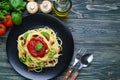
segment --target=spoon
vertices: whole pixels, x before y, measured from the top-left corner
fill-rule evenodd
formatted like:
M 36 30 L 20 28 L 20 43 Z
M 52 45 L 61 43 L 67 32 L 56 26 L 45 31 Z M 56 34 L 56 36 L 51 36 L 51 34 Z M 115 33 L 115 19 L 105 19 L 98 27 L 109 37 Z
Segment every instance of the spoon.
M 74 67 L 76 66 L 79 61 L 80 63 L 81 57 L 83 53 L 84 54 L 86 51 L 86 49 L 82 47 L 77 53 L 75 57 L 74 63 L 73 64 L 70 68 L 66 73 L 62 80 L 68 80 L 68 79 L 72 72 Z M 81 53 L 82 53 L 82 54 L 81 54 Z
M 77 77 L 81 69 L 84 68 L 88 67 L 93 60 L 93 54 L 86 54 L 81 57 L 81 62 L 80 66 L 77 71 L 76 70 L 71 79 L 72 80 L 76 80 Z

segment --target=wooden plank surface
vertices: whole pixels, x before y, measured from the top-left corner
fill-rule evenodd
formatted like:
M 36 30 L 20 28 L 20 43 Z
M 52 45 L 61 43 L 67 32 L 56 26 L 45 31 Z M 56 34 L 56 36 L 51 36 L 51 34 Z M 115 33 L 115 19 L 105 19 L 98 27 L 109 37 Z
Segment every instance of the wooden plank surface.
M 76 18 L 74 19 L 78 18 L 93 19 L 111 20 L 109 19 L 114 20 L 112 19 L 116 20 L 120 20 L 120 13 L 119 15 L 120 11 L 120 7 L 119 4 L 120 6 L 120 1 L 118 0 L 72 0 L 73 4 L 72 8 L 72 12 L 69 16 L 69 18 Z
M 119 7 L 120 1 L 118 0 L 73 0 L 73 7 L 71 12 L 67 18 L 61 19 L 69 29 L 70 30 L 72 34 L 74 39 L 74 43 L 75 47 L 74 54 L 75 55 L 79 48 L 81 47 L 85 47 L 88 51 L 89 52 L 94 54 L 94 59 L 90 67 L 82 69 L 77 79 L 78 80 L 120 80 L 120 11 Z M 9 29 L 6 35 L 1 37 L 0 38 L 0 80 L 28 80 L 18 74 L 14 70 L 9 63 L 8 60 L 6 53 L 6 40 L 10 29 Z M 62 73 L 59 75 L 53 80 L 61 80 L 65 74 L 66 71 Z M 73 59 L 72 61 L 68 68 L 73 64 Z M 74 68 L 76 69 L 79 67 L 77 66 Z M 96 5 L 98 5 L 97 7 L 96 9 Z M 103 6 L 102 8 L 100 7 Z M 73 57 L 74 60 L 74 56 Z

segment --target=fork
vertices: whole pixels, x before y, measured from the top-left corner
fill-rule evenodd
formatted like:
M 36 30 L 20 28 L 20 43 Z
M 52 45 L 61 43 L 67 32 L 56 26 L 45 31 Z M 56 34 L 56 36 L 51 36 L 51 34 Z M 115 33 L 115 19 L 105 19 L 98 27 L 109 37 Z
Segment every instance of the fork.
M 75 57 L 75 59 L 73 64 L 66 73 L 62 80 L 68 80 L 68 79 L 72 72 L 74 67 L 76 66 L 74 65 L 77 65 L 80 60 L 82 55 L 86 53 L 86 49 L 82 47 L 81 50 L 80 48 Z

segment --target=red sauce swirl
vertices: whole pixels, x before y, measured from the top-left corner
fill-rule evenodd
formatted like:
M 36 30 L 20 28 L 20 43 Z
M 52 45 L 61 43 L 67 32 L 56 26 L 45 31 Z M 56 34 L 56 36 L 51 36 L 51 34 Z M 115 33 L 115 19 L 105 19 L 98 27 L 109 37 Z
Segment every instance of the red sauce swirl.
M 28 43 L 27 46 L 28 50 L 32 56 L 37 57 L 44 57 L 44 56 L 46 53 L 46 51 L 48 48 L 47 44 L 45 42 L 42 37 L 36 37 L 32 38 Z M 41 43 L 43 46 L 41 50 L 40 51 L 36 51 L 35 46 L 39 43 Z

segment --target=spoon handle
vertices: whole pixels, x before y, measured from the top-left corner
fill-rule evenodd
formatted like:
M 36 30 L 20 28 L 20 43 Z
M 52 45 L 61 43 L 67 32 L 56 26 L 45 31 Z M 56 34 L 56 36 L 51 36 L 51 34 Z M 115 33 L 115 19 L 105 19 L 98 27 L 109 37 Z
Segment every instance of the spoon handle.
M 70 68 L 66 73 L 62 80 L 68 80 L 68 79 L 71 74 L 73 70 L 73 68 Z
M 72 77 L 71 80 L 76 80 L 77 77 L 79 73 L 79 71 L 75 71 L 75 72 Z

